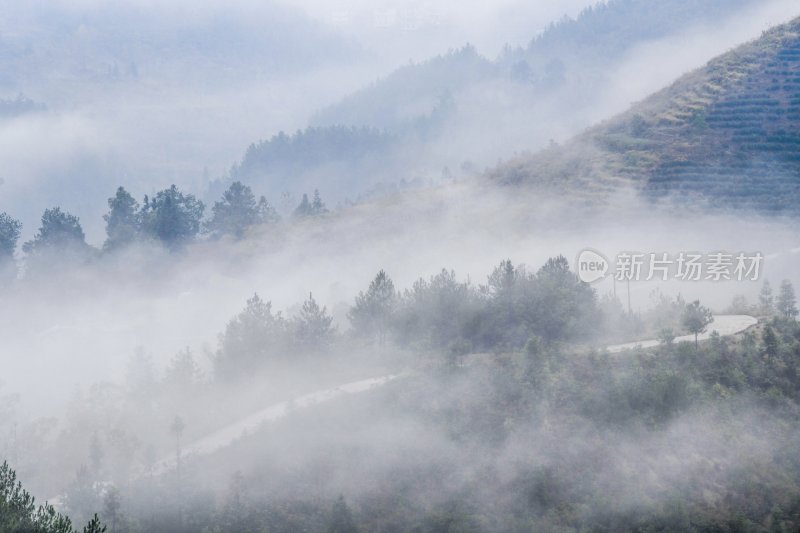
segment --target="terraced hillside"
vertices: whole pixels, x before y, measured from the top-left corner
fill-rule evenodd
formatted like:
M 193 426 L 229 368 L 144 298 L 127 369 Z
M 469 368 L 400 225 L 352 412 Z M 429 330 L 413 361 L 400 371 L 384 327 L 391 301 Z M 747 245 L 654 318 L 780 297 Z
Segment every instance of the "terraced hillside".
M 595 127 L 563 146 L 554 146 L 536 154 L 522 156 L 500 166 L 490 173 L 491 178 L 507 184 L 528 184 L 551 189 L 566 190 L 593 198 L 629 185 L 648 198 L 699 199 L 713 206 L 747 208 L 763 211 L 800 213 L 800 22 L 800 17 L 787 24 L 771 29 L 761 37 L 713 60 L 703 68 L 682 77 L 671 86 L 635 105 L 627 112 Z

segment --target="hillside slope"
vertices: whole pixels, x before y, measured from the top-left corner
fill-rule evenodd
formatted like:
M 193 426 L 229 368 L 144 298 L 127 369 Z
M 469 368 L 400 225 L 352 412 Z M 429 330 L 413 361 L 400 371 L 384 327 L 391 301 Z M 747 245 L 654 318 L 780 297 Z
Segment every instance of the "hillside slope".
M 575 19 L 566 17 L 549 25 L 525 47 L 507 47 L 497 59 L 491 60 L 482 56 L 470 45 L 420 63 L 406 65 L 316 114 L 311 121 L 312 127 L 342 124 L 395 130 L 408 125 L 434 108 L 442 94 L 450 93 L 460 102 L 464 93 L 480 91 L 485 93 L 479 107 L 483 108 L 494 99 L 518 99 L 514 106 L 521 107 L 524 101 L 535 100 L 556 90 L 574 93 L 576 99 L 597 98 L 597 88 L 591 84 L 607 83 L 611 71 L 633 48 L 684 32 L 690 28 L 715 23 L 729 19 L 758 4 L 760 0 L 713 0 L 701 2 L 690 0 L 609 0 L 585 9 Z M 527 88 L 527 92 L 517 95 L 518 88 Z M 540 29 L 534 26 L 530 28 L 532 36 Z
M 800 83 L 800 22 L 800 18 L 764 33 L 761 37 L 713 60 L 704 67 L 684 76 L 669 87 L 653 95 L 624 113 L 591 129 L 563 146 L 554 146 L 536 154 L 519 157 L 490 172 L 491 179 L 510 184 L 523 183 L 590 195 L 613 191 L 623 185 L 632 186 L 647 197 L 656 198 L 672 195 L 697 197 L 712 205 L 751 208 L 761 211 L 800 212 Z

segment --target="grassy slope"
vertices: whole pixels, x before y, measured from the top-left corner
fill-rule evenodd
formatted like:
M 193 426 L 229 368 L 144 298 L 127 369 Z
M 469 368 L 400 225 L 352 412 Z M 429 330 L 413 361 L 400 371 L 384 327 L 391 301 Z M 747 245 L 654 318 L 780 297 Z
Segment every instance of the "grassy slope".
M 524 183 L 549 188 L 561 188 L 590 197 L 607 193 L 627 184 L 649 196 L 660 196 L 670 193 L 699 196 L 713 204 L 769 210 L 798 211 L 796 199 L 800 197 L 800 41 L 800 18 L 768 31 L 761 38 L 714 59 L 704 67 L 682 77 L 672 85 L 634 106 L 627 112 L 590 129 L 564 146 L 555 146 L 533 155 L 523 156 L 502 165 L 490 173 L 490 177 L 504 183 Z

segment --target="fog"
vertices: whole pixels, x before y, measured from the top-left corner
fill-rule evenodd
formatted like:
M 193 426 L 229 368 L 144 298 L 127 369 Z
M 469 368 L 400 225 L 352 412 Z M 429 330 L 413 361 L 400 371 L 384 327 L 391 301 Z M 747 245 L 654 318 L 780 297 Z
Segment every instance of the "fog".
M 555 19 L 575 15 L 591 2 L 522 5 L 517 3 L 431 7 L 443 24 L 406 28 L 400 20 L 424 8 L 411 4 L 304 4 L 289 6 L 240 2 L 223 7 L 208 3 L 188 9 L 181 2 L 160 7 L 134 1 L 113 5 L 102 2 L 57 3 L 51 10 L 32 4 L 14 6 L 5 17 L 6 66 L 9 70 L 0 97 L 12 98 L 20 93 L 46 106 L 46 110 L 1 121 L 3 160 L 1 208 L 17 204 L 25 238 L 33 235 L 42 209 L 59 203 L 82 219 L 91 243 L 102 242 L 104 201 L 118 185 L 124 185 L 139 198 L 174 183 L 205 199 L 210 181 L 224 179 L 250 143 L 305 128 L 317 112 L 410 61 L 418 62 L 472 42 L 480 55 L 494 59 L 504 44 L 522 46 Z M 750 4 L 714 25 L 700 22 L 658 41 L 637 43 L 595 80 L 590 94 L 580 75 L 569 75 L 567 86 L 555 94 L 537 92 L 498 80 L 453 90 L 457 111 L 437 139 L 399 149 L 407 161 L 395 170 L 384 168 L 380 176 L 360 175 L 363 186 L 343 189 L 322 172 L 312 177 L 331 204 L 357 197 L 385 179 L 391 183 L 403 177 L 438 181 L 444 167 L 455 170 L 465 162 L 482 169 L 523 150 L 536 151 L 552 140 L 563 141 L 596 122 L 610 116 L 736 44 L 756 37 L 769 26 L 793 15 L 791 2 L 777 0 Z M 300 30 L 292 38 L 306 43 L 306 50 L 289 54 L 270 40 L 255 35 L 260 21 L 287 19 Z M 274 205 L 285 190 L 266 181 L 257 183 Z M 351 12 L 354 22 L 341 26 L 328 20 L 332 12 Z M 372 20 L 385 10 L 399 17 L 387 27 Z M 214 37 L 226 31 L 238 31 L 241 38 L 232 42 Z M 240 53 L 244 47 L 263 46 L 263 52 Z M 144 43 L 136 41 L 137 31 L 149 36 Z M 476 26 L 492 39 L 475 34 Z M 358 118 L 344 123 L 362 126 Z M 436 103 L 421 100 L 423 109 Z M 276 65 L 264 67 L 265 57 Z M 297 199 L 302 191 L 288 190 Z M 108 32 L 120 28 L 116 38 Z
M 312 221 L 269 229 L 249 243 L 206 243 L 176 255 L 148 247 L 129 249 L 82 272 L 60 272 L 53 282 L 43 279 L 24 281 L 5 295 L 3 354 L 30 353 L 13 364 L 20 366 L 19 376 L 5 386 L 17 392 L 26 391 L 22 403 L 30 402 L 34 413 L 44 414 L 36 406 L 54 409 L 80 384 L 124 377 L 125 366 L 135 348 L 144 347 L 162 369 L 179 350 L 189 346 L 198 354 L 215 351 L 218 335 L 254 292 L 273 303 L 274 308 L 291 315 L 309 291 L 329 309 L 342 331 L 348 329 L 346 310 L 379 269 L 387 270 L 399 289 L 409 288 L 419 278 L 437 274 L 442 268 L 455 270 L 460 279 L 482 284 L 492 268 L 504 258 L 536 268 L 552 256 L 563 255 L 574 263 L 580 250 L 593 247 L 611 258 L 624 251 L 677 254 L 699 250 L 762 253 L 765 257 L 760 279 L 795 279 L 799 245 L 793 221 L 732 214 L 682 215 L 623 196 L 610 202 L 614 207 L 587 210 L 581 217 L 563 218 L 564 200 L 542 196 L 521 199 L 468 182 L 398 197 L 328 215 L 323 226 Z M 652 305 L 651 292 L 656 289 L 667 295 L 698 299 L 722 313 L 736 293 L 756 302 L 760 282 L 634 282 L 630 290 L 633 309 L 641 311 Z M 600 294 L 614 292 L 611 278 L 595 285 Z M 620 282 L 617 295 L 626 302 L 627 291 Z M 43 378 L 51 385 L 38 387 Z
M 655 200 L 638 184 L 586 191 L 568 180 L 510 185 L 495 177 L 508 159 L 521 156 L 547 170 L 540 149 L 566 150 L 589 166 L 597 156 L 569 140 L 618 114 L 711 59 L 800 14 L 789 0 L 725 0 L 699 9 L 691 22 L 632 33 L 613 5 L 640 8 L 628 0 L 438 4 L 393 1 L 199 2 L 67 0 L 9 6 L 0 21 L 0 381 L 0 454 L 40 503 L 47 499 L 81 526 L 97 512 L 110 531 L 448 531 L 687 530 L 700 524 L 800 525 L 798 331 L 793 286 L 800 286 L 800 243 L 796 210 L 776 193 L 768 213 L 689 198 L 680 187 Z M 617 254 L 758 253 L 764 258 L 756 280 L 614 281 Z M 589 248 L 604 256 L 613 272 L 589 285 L 578 276 L 578 255 Z M 597 30 L 573 35 L 572 17 Z M 723 324 L 741 324 L 716 335 L 711 313 Z M 676 0 L 670 16 L 679 21 L 686 4 Z

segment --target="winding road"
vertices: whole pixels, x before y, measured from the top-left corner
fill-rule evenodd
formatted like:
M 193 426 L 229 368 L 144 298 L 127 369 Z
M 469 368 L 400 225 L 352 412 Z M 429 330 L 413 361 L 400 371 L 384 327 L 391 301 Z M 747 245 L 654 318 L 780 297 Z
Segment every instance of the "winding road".
M 330 401 L 347 394 L 354 394 L 364 392 L 381 386 L 403 375 L 395 374 L 361 380 L 314 392 L 292 399 L 271 405 L 197 440 L 182 448 L 182 456 L 190 456 L 195 457 L 210 454 L 229 445 L 236 440 L 255 431 L 263 424 L 281 419 L 296 410 L 309 407 Z M 162 473 L 175 467 L 176 461 L 175 456 L 160 460 L 155 467 L 155 473 Z
M 214 432 L 184 447 L 183 454 L 187 456 L 199 456 L 209 454 L 230 444 L 237 439 L 255 431 L 263 424 L 281 419 L 294 411 L 327 402 L 347 394 L 355 394 L 375 389 L 402 376 L 404 374 L 394 374 L 347 383 L 336 387 L 314 392 L 269 406 L 238 421 Z M 723 336 L 736 334 L 757 323 L 756 318 L 746 315 L 714 315 L 714 321 L 706 332 L 698 336 L 699 340 L 708 339 L 714 330 Z M 646 348 L 658 345 L 660 341 L 656 339 L 646 340 L 607 346 L 606 350 L 611 353 L 619 353 L 638 347 Z M 175 467 L 175 457 L 171 457 L 158 462 L 157 471 L 162 472 Z M 675 342 L 694 341 L 694 335 L 676 337 Z
M 748 315 L 715 315 L 714 320 L 705 333 L 698 334 L 698 340 L 704 340 L 709 338 L 714 331 L 718 332 L 722 336 L 729 336 L 740 332 L 757 323 L 757 319 Z M 607 346 L 606 350 L 611 353 L 619 353 L 629 349 L 633 349 L 638 347 L 645 348 L 656 346 L 661 342 L 657 339 L 645 340 Z M 690 341 L 694 342 L 694 334 L 675 337 L 674 342 Z
M 378 388 L 407 374 L 391 374 L 352 382 L 307 394 L 268 406 L 187 445 L 182 448 L 181 457 L 196 457 L 211 454 L 233 443 L 238 439 L 254 432 L 267 423 L 276 421 L 298 410 L 315 406 L 349 394 L 357 394 Z M 714 321 L 706 332 L 698 336 L 699 340 L 708 339 L 715 330 L 723 337 L 736 334 L 757 323 L 756 318 L 746 315 L 714 315 Z M 606 350 L 611 353 L 620 353 L 639 347 L 644 348 L 656 346 L 660 341 L 656 339 L 645 340 L 607 346 Z M 176 467 L 176 457 L 172 455 L 157 462 L 153 474 L 163 474 Z M 694 341 L 694 335 L 676 337 L 675 342 Z M 57 505 L 61 502 L 61 498 L 52 498 L 49 503 Z

